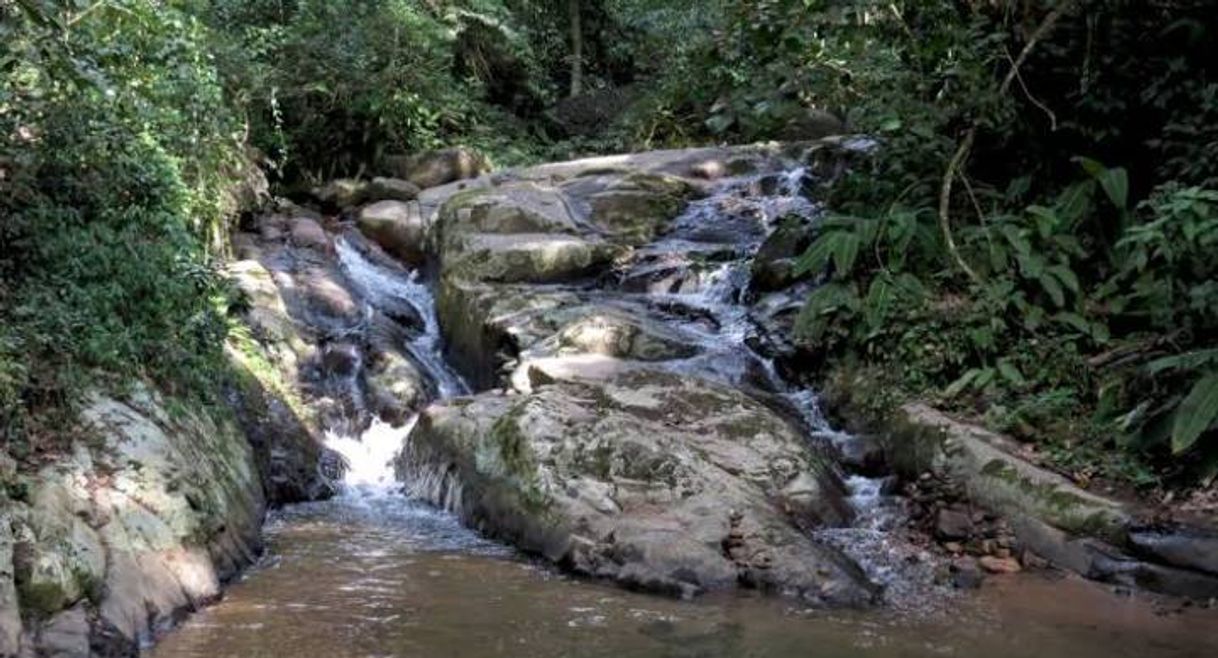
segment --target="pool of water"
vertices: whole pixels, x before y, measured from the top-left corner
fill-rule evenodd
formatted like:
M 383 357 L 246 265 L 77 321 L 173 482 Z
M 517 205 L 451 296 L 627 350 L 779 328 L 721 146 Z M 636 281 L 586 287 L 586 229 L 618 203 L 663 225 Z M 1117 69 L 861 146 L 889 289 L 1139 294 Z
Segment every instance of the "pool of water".
M 1080 580 L 1031 575 L 989 580 L 982 590 L 928 600 L 924 610 L 810 611 L 791 601 L 734 595 L 681 601 L 633 593 L 599 583 L 568 578 L 460 527 L 451 517 L 398 496 L 356 491 L 333 501 L 297 506 L 278 514 L 267 526 L 268 554 L 261 564 L 228 589 L 222 602 L 195 615 L 160 640 L 150 653 L 157 658 L 249 658 L 291 656 L 339 658 L 408 657 L 445 658 L 511 657 L 714 658 L 983 656 L 987 658 L 1150 658 L 1218 656 L 1218 610 L 1166 609 L 1147 599 L 1113 593 L 1109 588 Z

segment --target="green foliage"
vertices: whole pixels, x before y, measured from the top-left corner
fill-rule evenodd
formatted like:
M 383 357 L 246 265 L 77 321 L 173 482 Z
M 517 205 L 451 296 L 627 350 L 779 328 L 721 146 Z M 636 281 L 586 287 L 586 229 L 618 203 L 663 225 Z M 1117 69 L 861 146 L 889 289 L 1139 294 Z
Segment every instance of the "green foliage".
M 257 145 L 292 176 L 323 178 L 352 173 L 375 160 L 382 150 L 408 151 L 442 146 L 474 120 L 476 88 L 452 75 L 452 33 L 445 16 L 434 14 L 425 3 L 409 0 L 383 0 L 349 3 L 310 1 L 286 3 L 277 0 L 235 1 L 215 0 L 206 11 L 207 20 L 222 36 L 219 63 L 232 98 L 246 113 Z
M 1142 485 L 1155 480 L 1129 453 L 1158 466 L 1160 475 L 1186 474 L 1208 480 L 1218 473 L 1212 357 L 1218 310 L 1212 116 L 1215 98 L 1206 84 L 1214 65 L 1215 16 L 1201 2 L 949 3 L 769 2 L 739 8 L 746 48 L 718 56 L 725 66 L 739 66 L 738 83 L 716 81 L 717 101 L 704 111 L 712 129 L 744 136 L 775 135 L 774 105 L 758 101 L 751 87 L 759 68 L 764 92 L 810 81 L 811 92 L 785 96 L 787 101 L 832 108 L 841 102 L 857 128 L 872 134 L 881 144 L 873 155 L 829 187 L 831 214 L 797 266 L 827 278 L 810 296 L 796 327 L 831 362 L 859 358 L 899 374 L 900 387 L 945 405 L 983 415 L 997 426 L 1043 444 L 1065 468 L 1078 468 L 1080 455 Z M 817 80 L 829 54 L 850 53 L 835 81 Z M 966 132 L 977 138 L 958 170 L 948 166 Z M 1059 4 L 1065 7 L 1030 45 L 1029 38 Z M 947 178 L 955 184 L 943 215 L 939 195 Z M 1009 74 L 1017 53 L 1029 48 L 1017 76 Z
M 103 372 L 117 382 L 150 376 L 171 391 L 206 395 L 224 331 L 213 301 L 221 291 L 207 247 L 225 233 L 225 189 L 241 158 L 236 126 L 225 108 L 216 75 L 205 49 L 206 33 L 199 22 L 170 5 L 131 0 L 84 7 L 74 3 L 0 3 L 5 46 L 0 93 L 0 133 L 7 139 L 0 160 L 0 213 L 4 218 L 0 233 L 0 398 L 3 442 L 14 450 L 37 438 L 38 428 L 30 424 L 33 414 L 67 406 Z

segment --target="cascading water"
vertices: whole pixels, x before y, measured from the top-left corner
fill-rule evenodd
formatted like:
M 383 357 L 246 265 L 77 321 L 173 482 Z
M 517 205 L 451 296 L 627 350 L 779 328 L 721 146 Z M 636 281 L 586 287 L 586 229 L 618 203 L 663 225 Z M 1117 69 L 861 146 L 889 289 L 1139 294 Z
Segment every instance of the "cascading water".
M 982 654 L 996 658 L 1027 656 L 1089 658 L 1212 655 L 1218 641 L 1192 652 L 1173 652 L 1163 638 L 1197 636 L 1195 624 L 1182 630 L 1147 612 L 1134 634 L 1114 635 L 1111 620 L 1131 612 L 1086 592 L 1055 585 L 1047 592 L 1000 591 L 985 599 L 961 599 L 947 620 L 907 622 L 887 611 L 817 613 L 777 599 L 714 599 L 689 604 L 570 579 L 520 559 L 516 553 L 461 526 L 451 515 L 404 496 L 389 467 L 417 419 L 396 426 L 374 419 L 359 435 L 337 429 L 326 441 L 347 463 L 340 494 L 331 500 L 292 506 L 274 513 L 266 527 L 268 559 L 227 591 L 225 602 L 197 614 L 152 650 L 160 658 L 220 658 L 277 655 L 365 658 L 373 656 L 584 658 L 784 657 L 808 654 L 809 646 L 826 655 L 884 658 Z M 662 366 L 785 398 L 815 441 L 846 447 L 855 438 L 836 431 L 823 418 L 815 391 L 788 384 L 771 362 L 748 347 L 758 306 L 747 306 L 752 258 L 779 218 L 792 214 L 812 219 L 818 209 L 800 193 L 807 172 L 796 170 L 765 180 L 727 180 L 715 194 L 693 203 L 664 238 L 642 249 L 634 275 L 688 266 L 691 273 L 677 291 L 613 292 L 610 301 L 663 321 L 698 343 L 702 355 Z M 377 259 L 341 237 L 335 244 L 341 269 L 372 321 L 377 312 L 395 309 L 417 327 L 400 346 L 433 384 L 440 398 L 468 393 L 466 383 L 445 363 L 432 292 L 420 274 Z M 887 584 L 889 597 L 918 602 L 919 579 L 909 579 L 909 552 L 889 530 L 901 517 L 889 506 L 880 480 L 848 475 L 846 482 L 859 515 L 854 527 L 819 531 L 818 537 L 850 554 L 875 580 Z M 436 471 L 411 486 L 446 491 L 452 508 L 461 494 L 446 471 Z M 1060 620 L 1081 611 L 1091 614 L 1071 624 Z M 345 383 L 358 390 L 358 376 Z
M 342 237 L 335 241 L 339 262 L 344 273 L 365 298 L 369 314 L 373 306 L 406 303 L 417 312 L 423 323 L 422 332 L 405 346 L 414 360 L 437 386 L 439 399 L 444 399 L 469 393 L 469 388 L 461 376 L 447 364 L 443 356 L 443 340 L 435 309 L 435 300 L 431 288 L 421 277 L 418 271 L 398 271 L 374 263 Z
M 443 341 L 435 311 L 435 304 L 431 289 L 421 278 L 419 272 L 393 268 L 392 264 L 378 265 L 342 237 L 335 241 L 340 268 L 363 302 L 366 316 L 370 318 L 376 308 L 409 306 L 421 321 L 420 330 L 403 347 L 429 380 L 435 384 L 438 396 L 442 399 L 468 393 L 468 385 L 445 361 L 442 354 Z M 418 418 L 413 415 L 400 428 L 374 417 L 370 425 L 356 437 L 346 430 L 356 423 L 344 423 L 326 433 L 325 446 L 342 457 L 345 468 L 342 481 L 339 485 L 340 497 L 362 499 L 396 495 L 401 488 L 394 481 L 391 463 Z M 347 387 L 358 395 L 358 384 Z
M 781 395 L 797 414 L 811 439 L 840 451 L 853 450 L 856 437 L 833 428 L 822 412 L 815 390 L 790 384 L 779 374 L 772 361 L 753 350 L 747 341 L 757 329 L 747 301 L 754 256 L 781 219 L 794 217 L 813 223 L 822 210 L 804 194 L 809 182 L 808 170 L 799 166 L 776 176 L 728 181 L 708 197 L 691 203 L 685 212 L 674 220 L 667 236 L 647 248 L 649 259 L 667 263 L 714 253 L 716 262 L 688 291 L 664 294 L 645 293 L 648 303 L 660 301 L 696 311 L 697 321 L 678 322 L 684 332 L 698 342 L 703 352 L 691 359 L 669 363 L 666 367 L 679 372 L 723 381 L 729 384 L 758 386 Z M 889 602 L 896 605 L 911 604 L 934 577 L 932 565 L 918 567 L 917 548 L 894 540 L 891 532 L 902 518 L 898 499 L 886 494 L 884 479 L 852 474 L 843 477 L 858 518 L 853 526 L 820 531 L 819 538 L 837 547 L 861 564 L 872 580 L 885 586 Z

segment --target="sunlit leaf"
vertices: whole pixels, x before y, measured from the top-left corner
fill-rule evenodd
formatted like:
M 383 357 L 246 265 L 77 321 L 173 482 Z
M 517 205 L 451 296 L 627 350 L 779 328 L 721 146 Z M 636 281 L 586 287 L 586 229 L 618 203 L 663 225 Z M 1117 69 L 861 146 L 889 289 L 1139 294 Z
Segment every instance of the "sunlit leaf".
M 1172 451 L 1176 454 L 1182 453 L 1193 447 L 1202 434 L 1213 426 L 1218 417 L 1218 370 L 1204 376 L 1195 383 L 1176 411 L 1172 434 Z

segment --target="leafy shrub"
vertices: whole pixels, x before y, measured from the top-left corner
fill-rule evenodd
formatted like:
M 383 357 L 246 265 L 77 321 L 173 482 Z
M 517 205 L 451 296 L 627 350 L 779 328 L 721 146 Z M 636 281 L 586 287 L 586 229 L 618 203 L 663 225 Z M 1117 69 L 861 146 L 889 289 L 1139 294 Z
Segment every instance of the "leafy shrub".
M 889 18 L 870 25 L 862 14 L 872 3 L 819 2 L 823 25 L 842 15 L 855 16 L 849 27 L 825 29 L 826 38 L 863 41 L 891 52 L 851 62 L 849 89 L 861 95 L 851 115 L 882 144 L 874 157 L 833 186 L 829 205 L 836 210 L 799 264 L 806 272 L 828 272 L 828 281 L 810 296 L 798 327 L 803 338 L 838 359 L 863 357 L 901 370 L 905 388 L 975 412 L 1030 439 L 1071 446 L 1055 455 L 1065 465 L 1075 456 L 1107 454 L 1111 467 L 1145 485 L 1146 471 L 1117 452 L 1127 450 L 1161 466 L 1160 474 L 1189 473 L 1207 480 L 1218 474 L 1218 382 L 1213 361 L 1218 310 L 1212 254 L 1216 231 L 1212 159 L 1204 158 L 1218 143 L 1204 122 L 1215 106 L 1203 82 L 1215 62 L 1206 36 L 1218 33 L 1215 16 L 1200 3 L 1093 2 L 958 4 L 953 8 L 894 2 Z M 1037 409 L 1050 408 L 1081 422 L 1062 423 Z M 1111 169 L 1077 152 L 1130 164 Z
M 0 396 L 5 444 L 22 448 L 40 432 L 27 422 L 36 415 L 67 407 L 103 373 L 114 384 L 149 376 L 171 391 L 206 396 L 224 332 L 212 299 L 221 291 L 208 256 L 213 237 L 227 234 L 222 197 L 241 153 L 236 124 L 225 107 L 216 74 L 205 49 L 206 32 L 200 23 L 177 9 L 139 0 L 127 0 L 78 9 L 74 4 L 0 3 L 0 16 L 7 51 L 1 61 L 4 77 L 0 93 L 0 132 L 4 137 L 0 240 Z

